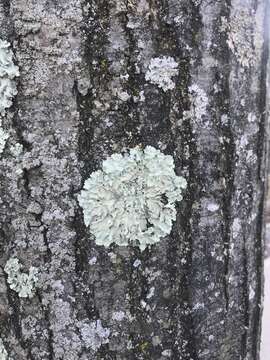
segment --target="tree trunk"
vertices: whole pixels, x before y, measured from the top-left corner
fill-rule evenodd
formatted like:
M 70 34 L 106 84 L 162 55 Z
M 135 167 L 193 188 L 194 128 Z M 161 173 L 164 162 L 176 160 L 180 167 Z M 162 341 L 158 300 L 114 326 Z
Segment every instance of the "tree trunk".
M 0 159 L 1 240 L 0 325 L 3 359 L 26 360 L 78 359 L 157 360 L 165 359 L 186 360 L 259 360 L 260 327 L 262 296 L 263 212 L 266 165 L 266 74 L 268 53 L 265 38 L 266 0 L 68 0 L 0 0 L 0 38 L 11 43 L 20 74 L 16 81 L 18 93 L 2 120 L 2 127 L 9 135 Z M 87 177 L 102 167 L 102 162 L 114 153 L 120 153 L 139 145 L 142 150 L 148 145 L 174 157 L 176 175 L 184 176 L 188 184 L 183 201 L 177 203 L 177 218 L 169 235 L 142 251 L 138 246 L 97 246 L 91 228 L 85 227 L 83 213 L 77 198 Z M 23 297 L 11 288 L 5 267 L 8 260 L 17 258 L 26 274 L 32 266 L 38 269 L 38 280 L 33 297 Z M 177 75 L 171 78 L 173 84 L 169 90 L 147 75 L 152 58 L 177 62 Z

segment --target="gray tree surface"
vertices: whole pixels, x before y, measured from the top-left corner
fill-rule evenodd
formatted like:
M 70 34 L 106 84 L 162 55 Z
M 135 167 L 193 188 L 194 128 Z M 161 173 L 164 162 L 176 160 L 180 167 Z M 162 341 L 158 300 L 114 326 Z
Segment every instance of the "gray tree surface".
M 259 359 L 260 326 L 262 307 L 263 214 L 266 165 L 266 75 L 268 54 L 265 21 L 267 17 L 267 0 L 0 0 L 0 37 L 11 44 L 21 75 L 16 79 L 18 94 L 2 119 L 2 129 L 9 134 L 0 158 L 0 323 L 0 359 L 33 360 L 97 360 L 101 359 L 132 360 L 139 359 L 150 360 L 252 360 Z M 174 157 L 176 173 L 185 177 L 188 185 L 183 200 L 177 204 L 177 217 L 170 235 L 143 251 L 137 246 L 120 246 L 113 244 L 108 248 L 96 244 L 90 228 L 85 227 L 82 210 L 77 199 L 86 179 L 102 166 L 102 161 L 114 153 L 120 153 L 136 146 L 144 149 L 148 144 Z M 31 266 L 38 269 L 38 280 L 33 297 L 23 297 L 11 288 L 5 268 L 7 260 L 17 258 L 24 272 L 28 273 Z M 151 59 L 173 59 L 177 64 L 177 74 L 172 77 L 173 87 L 167 91 L 146 77 Z

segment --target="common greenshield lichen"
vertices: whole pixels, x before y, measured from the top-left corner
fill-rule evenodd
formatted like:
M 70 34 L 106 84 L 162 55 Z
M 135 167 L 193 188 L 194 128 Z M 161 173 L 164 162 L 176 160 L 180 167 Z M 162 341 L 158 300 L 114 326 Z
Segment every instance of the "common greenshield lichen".
M 16 83 L 15 79 L 19 74 L 19 68 L 14 64 L 13 59 L 13 53 L 8 42 L 0 39 L 0 115 L 5 115 L 6 108 L 9 108 L 12 104 L 12 99 L 17 93 Z
M 85 225 L 90 227 L 90 231 L 94 236 L 97 244 L 107 247 L 113 243 L 124 246 L 131 245 L 138 245 L 143 251 L 147 245 L 156 243 L 171 232 L 173 222 L 176 218 L 175 201 L 182 201 L 182 192 L 186 187 L 186 181 L 183 177 L 175 175 L 173 157 L 165 154 L 151 146 L 147 146 L 144 150 L 138 147 L 132 149 L 126 154 L 114 154 L 104 161 L 101 170 L 96 171 L 85 181 L 83 189 L 78 197 L 79 203 L 83 210 Z
M 28 297 L 30 298 L 34 296 L 35 288 L 36 283 L 38 279 L 37 277 L 38 269 L 34 267 L 30 267 L 28 274 L 21 271 L 22 267 L 17 258 L 10 258 L 6 263 L 4 270 L 8 276 L 7 281 L 11 289 L 17 292 L 19 296 L 24 298 Z

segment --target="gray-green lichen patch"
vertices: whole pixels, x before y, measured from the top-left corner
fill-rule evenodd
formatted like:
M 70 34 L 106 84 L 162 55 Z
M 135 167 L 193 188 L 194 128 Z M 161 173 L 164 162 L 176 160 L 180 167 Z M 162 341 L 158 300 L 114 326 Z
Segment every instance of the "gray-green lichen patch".
M 5 110 L 11 106 L 13 98 L 17 93 L 15 78 L 19 76 L 19 68 L 13 62 L 13 53 L 8 42 L 0 39 L 0 115 L 5 115 Z
M 175 82 L 171 79 L 178 74 L 178 65 L 176 61 L 171 57 L 167 56 L 164 56 L 159 58 L 152 58 L 149 65 L 148 69 L 145 75 L 145 79 L 153 84 L 157 85 L 160 88 L 165 92 L 171 90 L 175 88 Z
M 105 344 L 109 342 L 110 331 L 108 328 L 104 328 L 102 325 L 101 320 L 98 319 L 97 321 L 93 321 L 89 323 L 89 321 L 81 322 L 80 331 L 83 342 L 86 347 L 95 351 L 103 344 Z
M 2 339 L 0 337 L 0 360 L 7 360 L 8 358 L 8 354 L 3 343 Z
M 38 279 L 37 276 L 38 270 L 34 267 L 30 267 L 28 274 L 21 271 L 22 267 L 17 258 L 10 258 L 7 262 L 4 269 L 8 277 L 7 281 L 11 289 L 17 292 L 19 296 L 24 298 L 28 297 L 31 298 L 34 296 L 35 288 Z
M 79 203 L 83 209 L 85 225 L 90 227 L 90 231 L 95 235 L 96 243 L 107 247 L 113 243 L 120 245 L 138 245 L 142 251 L 147 245 L 156 243 L 171 232 L 172 224 L 176 217 L 175 202 L 182 200 L 182 190 L 186 188 L 186 181 L 183 177 L 175 175 L 173 157 L 165 154 L 151 146 L 148 146 L 143 150 L 138 147 L 131 149 L 129 153 L 121 154 L 114 154 L 102 163 L 102 169 L 95 172 L 85 181 L 84 188 L 78 197 Z

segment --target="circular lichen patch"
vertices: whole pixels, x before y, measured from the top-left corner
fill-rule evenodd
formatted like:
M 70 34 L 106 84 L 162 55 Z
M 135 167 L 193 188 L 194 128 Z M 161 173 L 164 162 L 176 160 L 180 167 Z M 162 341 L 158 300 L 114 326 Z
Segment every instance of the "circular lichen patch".
M 102 165 L 102 170 L 95 171 L 85 182 L 84 187 L 78 197 L 79 203 L 83 210 L 85 224 L 89 227 L 91 232 L 95 237 L 96 243 L 107 247 L 113 243 L 124 246 L 129 245 L 139 245 L 142 251 L 149 244 L 154 244 L 171 232 L 172 224 L 176 217 L 175 202 L 182 200 L 182 191 L 186 186 L 186 181 L 183 177 L 175 175 L 173 157 L 164 153 L 148 145 L 144 150 L 137 147 L 124 154 L 114 154 L 104 161 Z

